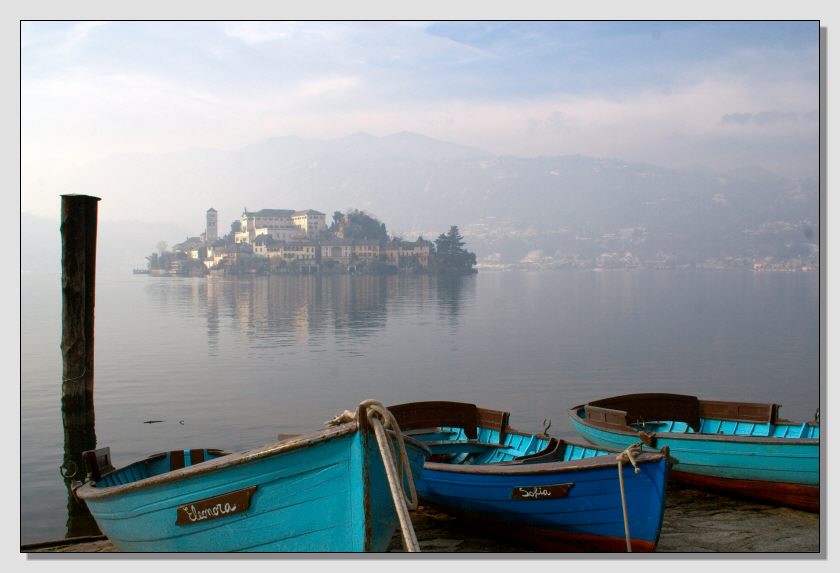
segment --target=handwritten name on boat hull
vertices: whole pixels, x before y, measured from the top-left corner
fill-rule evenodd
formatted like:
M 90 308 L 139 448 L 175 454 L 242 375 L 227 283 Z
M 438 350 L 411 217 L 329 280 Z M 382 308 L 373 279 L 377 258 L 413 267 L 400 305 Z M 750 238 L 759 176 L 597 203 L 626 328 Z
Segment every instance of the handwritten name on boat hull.
M 559 484 L 538 486 L 522 486 L 513 488 L 511 496 L 511 500 L 534 501 L 544 499 L 550 499 L 566 497 L 574 484 L 572 483 Z
M 178 507 L 176 525 L 189 525 L 244 512 L 249 508 L 251 496 L 256 489 L 256 485 L 251 487 L 217 496 L 200 500 Z

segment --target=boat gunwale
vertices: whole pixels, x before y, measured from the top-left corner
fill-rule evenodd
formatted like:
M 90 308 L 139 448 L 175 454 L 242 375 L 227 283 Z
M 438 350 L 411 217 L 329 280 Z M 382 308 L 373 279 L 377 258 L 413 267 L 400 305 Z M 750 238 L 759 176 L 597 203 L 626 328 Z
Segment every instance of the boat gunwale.
M 614 470 L 618 462 L 616 457 L 606 454 L 583 459 L 533 463 L 529 464 L 505 462 L 496 462 L 484 464 L 454 464 L 443 462 L 431 462 L 427 460 L 423 466 L 424 470 L 474 474 L 516 476 L 571 472 L 584 470 L 610 468 Z M 637 464 L 648 463 L 657 463 L 662 460 L 669 461 L 668 454 L 661 452 L 650 452 L 646 451 L 634 458 Z M 565 444 L 595 449 L 590 445 L 565 442 Z M 617 450 L 611 453 L 620 454 L 621 452 Z M 631 465 L 625 462 L 626 467 Z
M 821 438 L 788 438 L 776 436 L 756 436 L 717 434 L 694 432 L 695 433 L 661 432 L 657 431 L 650 433 L 660 439 L 695 441 L 732 442 L 743 443 L 753 443 L 765 445 L 819 445 Z M 579 416 L 579 412 L 584 409 L 587 404 L 582 404 L 569 409 L 568 416 L 573 423 L 578 423 L 589 428 L 617 435 L 638 437 L 643 430 L 635 429 L 631 426 L 605 425 L 599 425 Z M 793 421 L 790 425 L 801 425 Z
M 95 482 L 88 481 L 73 491 L 78 499 L 102 499 L 137 490 L 141 490 L 229 468 L 316 445 L 325 441 L 353 434 L 359 430 L 359 421 L 353 420 L 346 423 L 295 437 L 288 440 L 261 446 L 241 452 L 222 456 L 193 465 L 124 484 L 99 489 Z M 146 460 L 139 460 L 114 471 L 119 471 L 136 463 L 141 463 Z

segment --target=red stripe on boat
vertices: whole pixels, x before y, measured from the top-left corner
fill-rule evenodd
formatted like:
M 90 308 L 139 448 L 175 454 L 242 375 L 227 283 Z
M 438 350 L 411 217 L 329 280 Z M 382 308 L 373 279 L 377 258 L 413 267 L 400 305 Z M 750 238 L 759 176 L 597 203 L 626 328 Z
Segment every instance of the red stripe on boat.
M 676 467 L 670 474 L 671 479 L 682 484 L 746 499 L 778 505 L 811 512 L 818 513 L 820 507 L 819 486 L 810 486 L 778 482 L 739 479 L 700 475 L 677 471 Z
M 546 552 L 627 552 L 626 539 L 622 537 L 610 537 L 541 528 L 517 524 L 506 534 L 517 538 L 535 549 Z M 631 538 L 631 544 L 632 552 L 653 552 L 656 548 L 656 543 L 648 541 Z

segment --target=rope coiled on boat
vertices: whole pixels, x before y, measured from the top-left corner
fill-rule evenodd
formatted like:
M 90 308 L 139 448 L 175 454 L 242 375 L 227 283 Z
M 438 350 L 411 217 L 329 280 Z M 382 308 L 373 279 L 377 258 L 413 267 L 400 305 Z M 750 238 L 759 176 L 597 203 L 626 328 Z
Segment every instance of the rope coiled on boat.
M 642 453 L 641 442 L 629 446 L 616 457 L 623 515 L 627 553 L 632 552 L 630 532 L 623 476 L 623 463 L 628 460 L 633 467 L 637 475 L 640 471 L 635 458 Z
M 394 416 L 381 402 L 374 400 L 366 400 L 360 403 L 359 409 L 364 410 L 366 418 L 373 429 L 385 470 L 401 529 L 404 549 L 408 552 L 420 552 L 419 546 L 408 511 L 417 507 L 417 496 L 402 433 Z M 346 411 L 326 424 L 336 425 L 354 420 L 356 414 Z M 397 451 L 394 450 L 394 443 L 389 439 L 387 429 L 391 430 L 396 437 Z M 403 477 L 408 484 L 409 490 L 408 496 L 403 487 Z

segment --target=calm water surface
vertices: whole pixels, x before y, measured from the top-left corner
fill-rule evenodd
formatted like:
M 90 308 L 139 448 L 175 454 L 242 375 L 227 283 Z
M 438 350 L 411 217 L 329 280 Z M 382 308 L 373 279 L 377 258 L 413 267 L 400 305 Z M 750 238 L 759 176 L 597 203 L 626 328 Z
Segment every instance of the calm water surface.
M 565 410 L 584 401 L 622 393 L 664 391 L 693 394 L 706 398 L 783 403 L 784 417 L 810 420 L 819 402 L 819 336 L 818 279 L 817 273 L 677 272 L 566 272 L 558 273 L 495 273 L 445 280 L 425 276 L 353 277 L 156 278 L 147 276 L 97 277 L 96 310 L 96 431 L 99 446 L 109 445 L 117 467 L 159 451 L 198 447 L 238 450 L 270 442 L 277 434 L 320 430 L 324 421 L 370 397 L 389 404 L 420 400 L 457 400 L 510 411 L 514 427 L 538 431 L 549 418 L 553 435 L 572 435 Z M 21 543 L 60 538 L 66 534 L 66 490 L 59 472 L 64 447 L 60 411 L 60 276 L 23 275 L 21 318 Z

